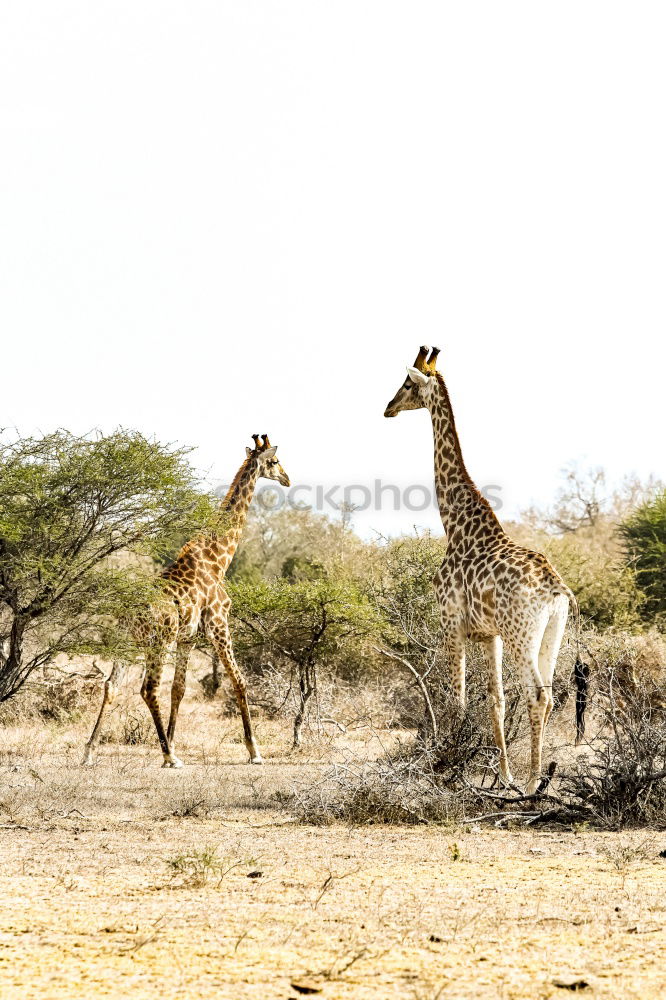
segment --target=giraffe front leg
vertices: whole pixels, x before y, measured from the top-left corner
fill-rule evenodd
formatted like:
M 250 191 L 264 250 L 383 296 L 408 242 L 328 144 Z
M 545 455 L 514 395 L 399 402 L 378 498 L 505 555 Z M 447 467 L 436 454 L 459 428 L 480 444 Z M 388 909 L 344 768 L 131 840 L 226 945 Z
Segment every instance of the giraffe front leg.
M 441 645 L 441 652 L 447 666 L 452 687 L 460 709 L 464 711 L 466 704 L 466 669 L 465 638 L 457 624 L 453 627 L 443 622 L 443 633 Z
M 208 621 L 207 632 L 213 647 L 231 680 L 237 700 L 242 719 L 245 743 L 250 757 L 250 764 L 262 764 L 263 760 L 254 736 L 246 689 L 246 684 L 234 657 L 229 628 L 226 619 L 220 618 Z
M 176 650 L 176 661 L 171 692 L 171 705 L 170 716 L 167 731 L 167 739 L 171 752 L 172 759 L 174 755 L 175 732 L 179 708 L 181 702 L 184 695 L 187 669 L 194 642 L 178 642 Z M 178 766 L 176 763 L 168 766 Z
M 512 786 L 514 782 L 510 771 L 505 740 L 504 724 L 505 718 L 505 700 L 503 686 L 502 663 L 502 640 L 497 636 L 482 643 L 489 671 L 489 689 L 491 701 L 491 720 L 496 744 L 499 751 L 499 772 L 501 782 L 507 786 Z
M 156 649 L 152 648 L 146 652 L 146 668 L 141 691 L 141 695 L 149 709 L 154 722 L 161 750 L 164 758 L 163 767 L 168 768 L 180 768 L 184 765 L 172 752 L 162 720 L 159 706 L 158 693 L 166 650 L 163 646 Z

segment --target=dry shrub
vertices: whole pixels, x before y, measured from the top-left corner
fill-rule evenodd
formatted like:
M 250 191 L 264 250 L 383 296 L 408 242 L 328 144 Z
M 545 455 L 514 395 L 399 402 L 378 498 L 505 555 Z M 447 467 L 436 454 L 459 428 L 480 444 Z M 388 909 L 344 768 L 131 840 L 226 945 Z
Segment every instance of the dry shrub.
M 576 759 L 574 767 L 563 775 L 561 781 L 561 795 L 589 810 L 591 819 L 599 825 L 616 829 L 628 826 L 663 826 L 666 821 L 666 683 L 653 673 L 646 675 L 643 685 L 619 684 L 616 665 L 599 670 L 597 677 L 601 709 L 601 724 L 598 734 L 590 741 L 588 752 Z
M 0 794 L 0 817 L 14 823 L 20 822 L 29 811 L 32 805 L 32 801 L 33 797 L 29 789 L 20 784 L 10 785 L 5 783 Z
M 139 716 L 132 713 L 128 713 L 123 721 L 122 744 L 131 746 L 140 745 L 153 745 L 156 740 L 154 726 L 152 720 L 147 713 Z
M 520 822 L 585 823 L 604 829 L 619 829 L 629 826 L 666 826 L 666 674 L 663 657 L 664 641 L 659 635 L 629 636 L 618 634 L 596 638 L 595 703 L 594 730 L 586 750 L 557 772 L 554 762 L 549 769 L 550 779 L 536 796 L 525 797 L 496 785 L 498 754 L 491 731 L 484 677 L 479 670 L 469 671 L 470 685 L 467 708 L 460 712 L 445 682 L 428 682 L 428 690 L 437 729 L 421 724 L 415 740 L 373 763 L 355 762 L 335 766 L 316 784 L 295 794 L 295 811 L 305 822 L 322 823 L 341 821 L 353 824 L 442 822 L 480 816 L 495 823 L 497 815 Z M 505 671 L 507 744 L 514 742 L 524 732 L 522 702 L 516 682 L 510 671 Z
M 647 695 L 651 708 L 665 711 L 664 691 L 666 687 L 666 638 L 656 630 L 636 635 L 625 632 L 585 633 L 584 646 L 588 651 L 593 666 L 594 692 L 602 706 L 607 705 L 610 692 L 616 700 L 621 702 L 624 698 L 644 701 Z
M 93 694 L 93 688 L 89 680 L 73 675 L 63 674 L 46 681 L 36 699 L 35 707 L 38 714 L 41 718 L 58 723 L 65 723 L 77 721 L 88 711 Z
M 171 817 L 186 818 L 207 818 L 222 808 L 225 803 L 218 784 L 208 772 L 200 774 L 179 774 L 176 780 L 183 778 L 175 787 L 165 789 L 158 801 L 156 812 L 157 818 L 163 819 Z
M 99 740 L 99 744 L 114 744 L 130 746 L 147 745 L 153 745 L 156 741 L 154 725 L 148 711 L 135 710 L 127 705 L 121 705 L 116 713 L 110 712 L 105 721 L 105 727 L 102 731 Z
M 438 731 L 434 736 L 431 728 L 422 724 L 413 740 L 374 762 L 354 762 L 333 766 L 320 782 L 295 792 L 295 811 L 304 822 L 320 824 L 342 821 L 352 824 L 435 823 L 457 822 L 467 814 L 474 800 L 472 779 L 493 781 L 497 772 L 498 752 L 494 744 L 489 717 L 489 706 L 483 678 L 474 675 L 471 680 L 466 710 L 460 710 L 449 686 L 443 678 L 431 683 L 429 693 Z M 519 693 L 512 679 L 508 677 L 506 724 L 507 744 L 516 740 L 520 727 Z
M 308 741 L 325 739 L 333 734 L 373 727 L 383 729 L 395 727 L 404 728 L 402 724 L 404 695 L 410 699 L 409 682 L 400 674 L 392 678 L 370 676 L 361 682 L 353 681 L 334 672 L 328 673 L 322 670 L 319 674 L 310 712 L 303 725 L 303 735 L 308 737 Z M 249 691 L 253 708 L 258 709 L 269 719 L 293 719 L 298 707 L 298 680 L 296 671 L 278 657 L 247 673 Z M 237 704 L 230 690 L 229 713 L 233 718 L 237 713 Z
M 55 816 L 64 817 L 74 814 L 83 815 L 89 786 L 90 776 L 81 774 L 78 770 L 63 770 L 46 780 L 33 768 L 22 769 L 13 775 L 0 793 L 0 816 L 5 816 L 13 822 L 23 821 L 37 817 L 43 821 Z
M 63 724 L 79 721 L 90 708 L 95 696 L 95 685 L 91 683 L 89 678 L 58 670 L 45 670 L 32 677 L 17 694 L 0 706 L 0 725 L 14 725 L 34 720 Z
M 413 824 L 455 822 L 463 816 L 464 802 L 441 784 L 433 770 L 430 756 L 426 752 L 412 757 L 408 755 L 382 758 L 374 762 L 356 765 L 335 765 L 320 783 L 297 790 L 293 802 L 294 810 L 303 822 L 324 826 L 339 820 L 353 825 L 374 824 Z
M 34 707 L 32 695 L 30 691 L 30 682 L 27 682 L 23 687 L 19 693 L 8 700 L 0 704 L 0 727 L 6 728 L 13 726 L 18 726 L 35 718 L 36 714 Z
M 495 744 L 490 715 L 490 698 L 487 688 L 487 669 L 478 652 L 472 651 L 467 672 L 468 684 L 465 710 L 461 711 L 448 678 L 440 674 L 430 681 L 430 697 L 437 726 L 436 735 L 422 722 L 416 748 L 418 754 L 426 753 L 434 772 L 442 783 L 452 786 L 481 774 L 494 780 L 498 773 L 499 752 Z M 504 728 L 506 745 L 510 747 L 522 733 L 524 713 L 520 688 L 514 669 L 504 664 L 505 720 Z

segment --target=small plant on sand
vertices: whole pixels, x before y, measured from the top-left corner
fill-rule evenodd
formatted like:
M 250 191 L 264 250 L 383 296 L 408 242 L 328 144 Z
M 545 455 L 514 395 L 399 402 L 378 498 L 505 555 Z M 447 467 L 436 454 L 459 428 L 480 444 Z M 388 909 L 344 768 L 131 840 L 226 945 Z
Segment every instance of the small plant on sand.
M 164 860 L 172 879 L 179 879 L 181 887 L 192 888 L 200 888 L 210 883 L 215 883 L 218 887 L 225 876 L 235 869 L 243 865 L 252 866 L 257 863 L 255 858 L 231 858 L 218 856 L 216 847 L 208 845 L 201 849 L 180 853 Z
M 449 851 L 451 858 L 452 862 L 457 862 L 463 860 L 462 852 L 457 842 L 453 842 L 453 843 L 449 845 Z
M 212 797 L 209 790 L 197 785 L 196 787 L 179 790 L 174 798 L 170 802 L 168 807 L 162 815 L 180 818 L 205 818 L 211 815 L 218 804 L 217 800 Z
M 172 878 L 180 878 L 183 884 L 193 888 L 201 887 L 207 884 L 211 879 L 219 878 L 224 864 L 217 854 L 217 849 L 212 846 L 206 846 L 201 849 L 175 855 L 164 860 Z
M 655 840 L 653 836 L 649 836 L 638 843 L 619 840 L 614 839 L 601 847 L 599 853 L 609 861 L 618 872 L 623 872 L 636 865 L 654 858 L 656 850 Z

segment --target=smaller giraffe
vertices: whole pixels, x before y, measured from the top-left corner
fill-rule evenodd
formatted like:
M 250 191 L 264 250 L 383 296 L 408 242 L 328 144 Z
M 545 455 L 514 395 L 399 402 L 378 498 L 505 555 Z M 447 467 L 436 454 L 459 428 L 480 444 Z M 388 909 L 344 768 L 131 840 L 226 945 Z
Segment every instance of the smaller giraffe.
M 245 741 L 251 763 L 261 764 L 262 758 L 254 736 L 244 680 L 234 657 L 229 626 L 230 599 L 224 587 L 224 579 L 241 537 L 257 481 L 261 476 L 289 487 L 289 477 L 276 457 L 276 447 L 271 446 L 267 435 L 253 435 L 254 449 L 246 448 L 246 456 L 220 506 L 218 518 L 208 531 L 198 535 L 185 544 L 172 564 L 161 575 L 163 587 L 160 597 L 148 607 L 141 610 L 131 624 L 133 635 L 144 651 L 145 665 L 141 694 L 151 713 L 164 759 L 163 767 L 180 768 L 183 764 L 174 752 L 174 740 L 179 707 L 184 694 L 187 667 L 198 631 L 205 634 L 231 679 L 242 718 Z M 114 698 L 125 667 L 115 664 L 105 685 L 101 710 L 86 747 L 83 764 L 93 764 L 93 754 L 105 710 Z M 171 694 L 171 708 L 167 729 L 163 723 L 157 698 L 167 651 L 174 645 L 176 661 Z

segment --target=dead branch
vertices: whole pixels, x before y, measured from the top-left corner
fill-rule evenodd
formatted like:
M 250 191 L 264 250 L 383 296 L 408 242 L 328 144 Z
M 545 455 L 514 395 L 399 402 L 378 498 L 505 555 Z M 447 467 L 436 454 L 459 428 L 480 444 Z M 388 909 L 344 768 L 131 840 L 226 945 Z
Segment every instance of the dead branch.
M 373 649 L 383 655 L 400 663 L 408 669 L 415 679 L 423 697 L 424 701 L 431 723 L 433 737 L 437 737 L 437 724 L 435 715 L 428 691 L 422 677 L 410 662 L 400 655 L 382 647 L 373 646 Z

